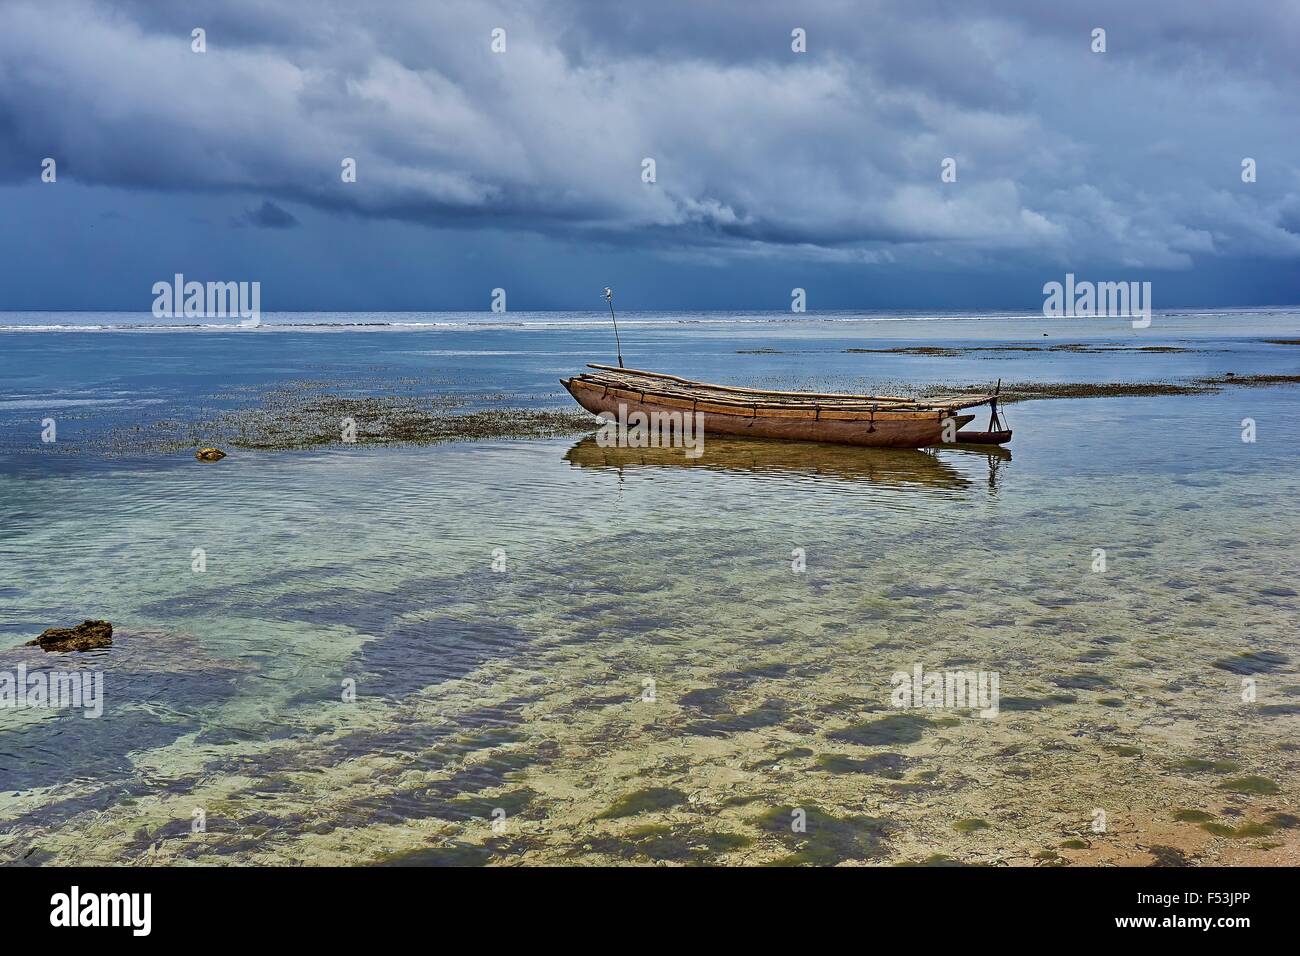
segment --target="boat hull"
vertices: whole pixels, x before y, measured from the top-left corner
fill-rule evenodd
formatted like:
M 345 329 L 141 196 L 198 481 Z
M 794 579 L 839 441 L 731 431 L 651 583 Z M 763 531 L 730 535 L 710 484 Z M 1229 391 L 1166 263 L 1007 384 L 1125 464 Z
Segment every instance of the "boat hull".
M 963 431 L 957 433 L 955 441 L 960 444 L 996 445 L 1001 445 L 1010 441 L 1013 432 L 1009 429 L 1004 430 L 984 431 Z
M 635 413 L 667 415 L 702 414 L 704 433 L 742 436 L 793 441 L 809 441 L 864 446 L 918 448 L 943 444 L 944 414 L 930 411 L 901 412 L 879 411 L 870 416 L 863 413 L 849 414 L 830 410 L 795 414 L 784 417 L 782 412 L 758 405 L 750 412 L 721 411 L 709 402 L 667 401 L 653 395 L 595 384 L 575 378 L 560 381 L 580 406 L 597 415 L 606 413 L 623 420 Z M 953 415 L 958 428 L 972 420 L 974 415 Z

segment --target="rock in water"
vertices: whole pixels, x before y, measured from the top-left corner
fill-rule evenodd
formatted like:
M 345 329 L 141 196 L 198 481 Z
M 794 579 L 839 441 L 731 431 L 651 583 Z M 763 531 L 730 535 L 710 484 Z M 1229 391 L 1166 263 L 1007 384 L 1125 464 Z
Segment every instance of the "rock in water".
M 50 628 L 41 633 L 36 639 L 27 642 L 27 646 L 38 646 L 48 652 L 61 652 L 84 651 L 96 648 L 111 646 L 113 628 L 110 622 L 102 620 L 86 620 L 82 623 L 71 628 Z
M 198 460 L 216 462 L 227 456 L 224 452 L 216 448 L 209 447 L 200 449 L 195 456 Z

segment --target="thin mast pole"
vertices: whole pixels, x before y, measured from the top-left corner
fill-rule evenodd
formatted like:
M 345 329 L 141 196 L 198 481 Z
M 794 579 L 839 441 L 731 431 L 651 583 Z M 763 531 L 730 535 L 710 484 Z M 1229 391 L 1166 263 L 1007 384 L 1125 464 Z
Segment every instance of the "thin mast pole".
M 617 324 L 612 303 L 612 289 L 607 286 L 604 290 L 604 295 L 608 302 L 616 338 L 616 346 L 618 362 L 620 368 L 624 368 L 623 358 L 621 354 L 621 341 L 619 335 Z

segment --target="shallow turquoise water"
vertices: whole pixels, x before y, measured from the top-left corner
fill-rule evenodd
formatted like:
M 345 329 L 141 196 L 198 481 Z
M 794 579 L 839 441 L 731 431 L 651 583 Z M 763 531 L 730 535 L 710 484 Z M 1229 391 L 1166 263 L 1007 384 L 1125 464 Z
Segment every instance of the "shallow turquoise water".
M 918 860 L 937 852 L 960 859 L 1017 862 L 1086 828 L 1096 805 L 1113 808 L 1116 854 L 1184 805 L 1247 818 L 1297 806 L 1297 637 L 1300 474 L 1293 438 L 1300 390 L 1230 387 L 1214 395 L 1022 402 L 1009 409 L 1016 435 L 1009 460 L 954 449 L 904 452 L 709 441 L 699 462 L 568 439 L 233 455 L 215 467 L 182 456 L 122 458 L 37 447 L 30 431 L 57 395 L 87 401 L 64 430 L 69 442 L 121 423 L 219 406 L 232 384 L 257 390 L 294 377 L 390 380 L 419 373 L 484 404 L 503 392 L 517 403 L 560 404 L 556 379 L 593 357 L 595 330 L 488 330 L 304 333 L 0 333 L 8 392 L 0 398 L 0 639 L 8 666 L 44 664 L 40 651 L 16 647 L 48 626 L 103 616 L 117 625 L 115 647 L 77 658 L 106 672 L 107 712 L 99 721 L 53 711 L 0 711 L 2 852 L 25 861 L 488 862 L 579 860 L 746 862 L 803 854 L 809 862 Z M 801 385 L 860 382 L 1154 381 L 1220 374 L 1295 374 L 1297 349 L 1263 343 L 1290 320 L 1244 318 L 1231 327 L 1172 317 L 1152 343 L 1213 351 L 936 357 L 843 353 L 864 343 L 930 343 L 1033 342 L 1043 320 L 965 321 L 964 334 L 935 340 L 932 322 L 853 328 L 646 325 L 642 347 L 681 375 Z M 857 744 L 845 730 L 887 708 L 889 675 L 917 664 L 998 670 L 1009 706 L 996 721 L 928 719 L 888 743 Z M 1225 758 L 1280 788 L 1260 804 L 1219 790 L 1220 778 L 1179 774 L 1180 759 Z M 826 815 L 826 841 L 800 842 L 770 828 L 765 811 L 807 805 Z M 1254 705 L 1243 704 L 1234 654 L 1268 652 Z M 620 797 L 651 789 L 682 795 L 628 817 L 601 817 Z M 827 756 L 866 760 L 891 754 L 888 773 L 826 771 Z M 954 831 L 953 821 L 977 817 L 993 823 L 983 836 Z M 851 821 L 864 814 L 888 822 L 884 838 Z M 194 808 L 205 808 L 208 833 L 190 832 Z M 1241 442 L 1242 419 L 1257 421 L 1257 442 Z M 1108 570 L 1092 572 L 1095 548 L 1107 549 Z M 804 549 L 807 572 L 791 570 L 793 549 Z

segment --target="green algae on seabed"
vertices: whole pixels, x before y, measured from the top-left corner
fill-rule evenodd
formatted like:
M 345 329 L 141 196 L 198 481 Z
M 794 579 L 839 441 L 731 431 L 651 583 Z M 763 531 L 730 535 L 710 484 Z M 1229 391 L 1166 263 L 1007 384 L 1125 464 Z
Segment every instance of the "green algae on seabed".
M 779 840 L 794 852 L 770 861 L 767 866 L 833 865 L 844 861 L 880 859 L 886 852 L 885 840 L 893 828 L 886 820 L 863 815 L 838 818 L 815 807 L 799 808 L 788 805 L 770 809 L 754 821 L 760 829 Z M 803 832 L 794 829 L 801 821 L 804 827 Z
M 1221 822 L 1202 822 L 1200 828 L 1213 835 L 1233 839 L 1239 839 L 1271 835 L 1278 827 L 1267 823 L 1247 822 L 1235 827 Z
M 487 865 L 492 856 L 492 850 L 486 846 L 457 842 L 452 842 L 437 846 L 412 849 L 395 854 L 380 861 L 375 865 L 386 867 L 478 867 Z
M 1228 780 L 1218 785 L 1219 789 L 1241 794 L 1272 795 L 1280 792 L 1279 786 L 1272 780 L 1259 776 L 1252 775 Z
M 753 708 L 739 713 L 727 714 L 711 719 L 695 721 L 686 725 L 684 731 L 689 734 L 714 737 L 725 737 L 736 733 L 780 725 L 790 717 L 790 705 L 780 698 L 769 698 Z
M 1105 748 L 1118 756 L 1132 757 L 1130 756 L 1141 756 L 1142 752 L 1141 748 L 1128 745 L 1109 745 Z
M 477 401 L 490 407 L 463 410 L 471 396 L 428 394 L 357 394 L 359 383 L 288 383 L 259 394 L 260 403 L 222 411 L 205 420 L 186 422 L 164 420 L 113 431 L 105 436 L 106 451 L 117 454 L 169 453 L 209 445 L 259 450 L 301 450 L 335 446 L 346 448 L 361 445 L 423 445 L 472 440 L 538 438 L 574 436 L 592 431 L 596 423 L 591 413 L 569 407 L 557 408 L 511 407 L 494 397 L 478 396 Z M 351 423 L 351 433 L 345 438 L 345 423 Z
M 1257 712 L 1269 716 L 1295 715 L 1300 714 L 1300 703 L 1287 703 L 1283 704 L 1266 704 L 1257 706 Z
M 857 759 L 841 754 L 824 754 L 819 756 L 815 763 L 817 769 L 836 774 L 869 774 L 890 779 L 902 779 L 904 769 L 910 761 L 906 756 L 895 753 L 883 753 L 863 759 Z
M 1067 690 L 1090 690 L 1111 689 L 1114 685 L 1113 681 L 1109 678 L 1093 672 L 1082 672 L 1074 675 L 1059 676 L 1052 679 L 1053 684 Z
M 593 837 L 583 849 L 625 860 L 642 857 L 655 861 L 687 863 L 697 865 L 714 865 L 719 856 L 745 848 L 752 844 L 752 838 L 744 835 L 725 832 L 716 832 L 696 827 L 653 824 L 634 828 L 620 835 Z
M 790 759 L 796 759 L 809 757 L 813 755 L 814 751 L 809 748 L 803 747 L 794 747 L 783 751 L 777 754 L 775 760 L 780 761 Z
M 1023 696 L 1002 697 L 999 703 L 1000 710 L 1017 712 L 1022 711 L 1036 711 L 1053 706 L 1076 703 L 1078 699 L 1075 695 L 1062 693 L 1054 693 L 1041 698 Z
M 1178 822 L 1205 823 L 1213 820 L 1214 816 L 1208 812 L 1196 809 L 1179 809 L 1173 815 L 1173 819 Z
M 780 752 L 775 755 L 750 763 L 745 767 L 749 770 L 754 770 L 777 767 L 788 761 L 805 759 L 814 755 L 814 751 L 809 748 L 801 747 L 793 747 Z
M 1150 396 L 1185 395 L 1205 394 L 1217 390 L 1208 384 L 1134 383 L 1003 383 L 998 398 L 1004 404 L 1043 399 L 1104 398 L 1128 398 Z M 952 388 L 933 386 L 922 390 L 922 395 L 952 394 L 957 395 L 983 395 L 989 392 L 988 386 L 967 386 Z
M 1214 386 L 1223 385 L 1230 385 L 1252 387 L 1296 384 L 1300 383 L 1300 375 L 1257 374 L 1255 375 L 1227 375 L 1194 379 L 1195 383 Z
M 1280 653 L 1267 651 L 1243 651 L 1230 658 L 1222 658 L 1214 661 L 1212 666 L 1240 675 L 1249 675 L 1275 672 L 1290 663 L 1289 657 Z
M 1148 848 L 1148 852 L 1153 856 L 1152 867 L 1188 867 L 1190 863 L 1183 851 L 1177 848 L 1161 845 L 1154 845 Z
M 465 794 L 448 800 L 445 805 L 447 809 L 453 811 L 452 818 L 491 819 L 497 811 L 502 811 L 509 817 L 519 816 L 540 796 L 536 791 L 526 788 L 501 793 L 493 797 L 485 797 L 480 794 Z
M 878 719 L 861 722 L 828 734 L 829 739 L 864 746 L 877 746 L 914 743 L 920 741 L 925 731 L 934 725 L 929 718 L 914 714 L 893 714 Z
M 1244 838 L 1270 835 L 1281 829 L 1292 829 L 1300 827 L 1300 818 L 1287 813 L 1274 813 L 1262 822 L 1247 822 L 1235 827 L 1224 823 L 1210 822 L 1214 819 L 1207 814 L 1201 822 L 1203 829 L 1216 835 L 1232 838 Z M 1176 813 L 1175 818 L 1181 819 Z M 1184 818 L 1190 820 L 1190 816 Z
M 1235 772 L 1241 769 L 1241 765 L 1235 761 L 1229 760 L 1211 760 L 1199 758 L 1186 758 L 1173 765 L 1177 769 L 1197 773 L 1202 772 L 1225 773 Z
M 693 690 L 681 695 L 677 701 L 680 705 L 697 709 L 706 714 L 711 715 L 730 713 L 732 708 L 725 701 L 731 690 L 721 687 L 710 687 Z
M 620 798 L 605 811 L 598 815 L 597 819 L 612 819 L 636 815 L 641 813 L 669 809 L 687 802 L 687 795 L 678 789 L 663 787 L 651 787 L 635 791 Z
M 1100 398 L 1131 398 L 1135 397 L 1210 394 L 1221 390 L 1225 386 L 1244 387 L 1265 387 L 1300 383 L 1300 375 L 1265 375 L 1225 376 L 1196 378 L 1188 382 L 1074 383 L 1042 383 L 1036 382 L 1002 383 L 999 400 L 1005 404 L 1042 399 Z M 918 390 L 921 396 L 932 396 L 941 394 L 980 395 L 988 393 L 988 386 L 953 386 L 934 385 Z
M 937 852 L 919 861 L 901 861 L 893 865 L 900 867 L 964 867 L 970 865 L 945 855 Z
M 990 829 L 991 825 L 987 821 L 977 818 L 970 818 L 957 821 L 953 825 L 953 829 L 961 833 L 969 833 L 981 830 Z

